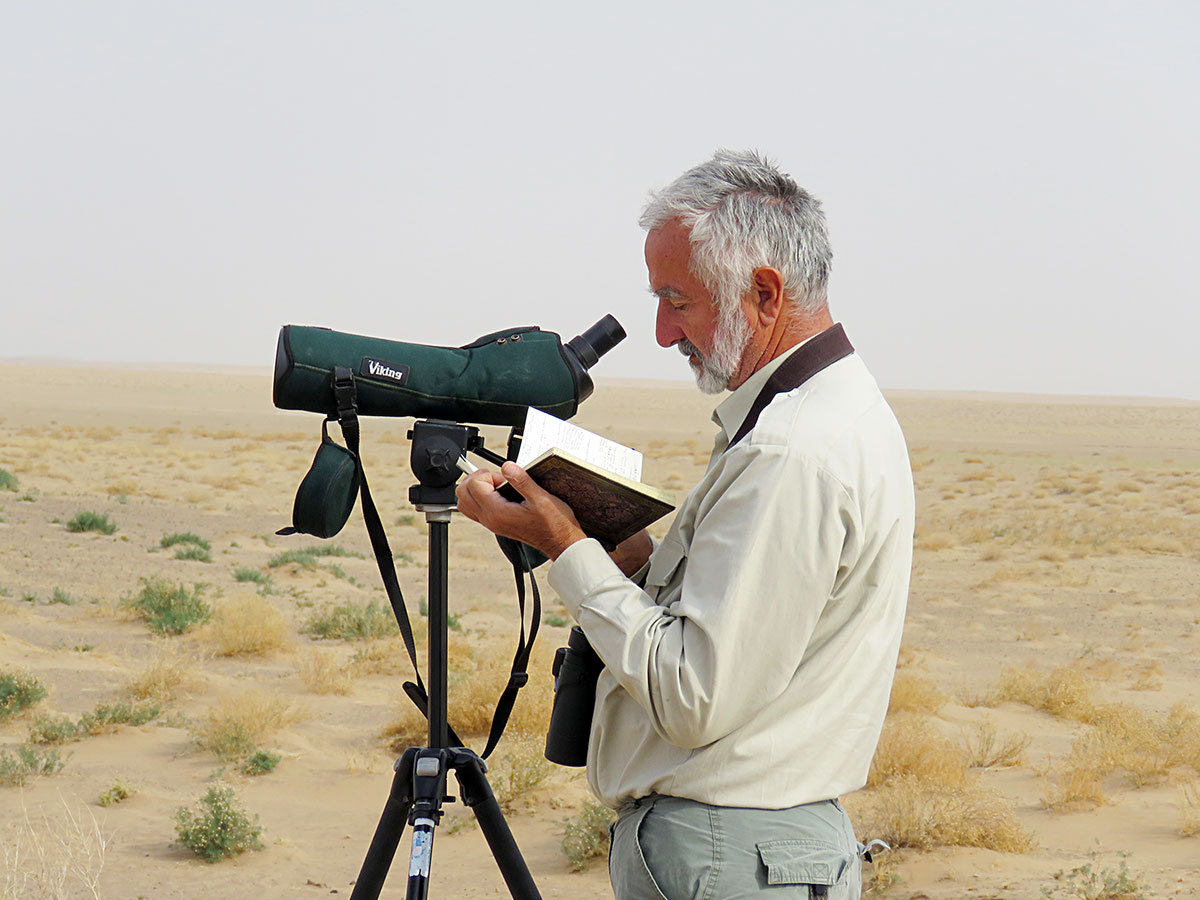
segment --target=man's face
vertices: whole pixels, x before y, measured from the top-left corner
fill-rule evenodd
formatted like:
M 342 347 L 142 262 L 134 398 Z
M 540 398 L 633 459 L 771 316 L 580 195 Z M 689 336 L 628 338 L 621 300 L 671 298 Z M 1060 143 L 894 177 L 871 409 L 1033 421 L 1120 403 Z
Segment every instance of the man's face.
M 645 245 L 645 255 L 650 281 L 650 290 L 657 296 L 656 339 L 661 347 L 677 346 L 688 359 L 701 390 L 707 393 L 717 393 L 729 387 L 739 369 L 742 356 L 752 334 L 740 303 L 725 316 L 721 315 L 712 294 L 692 273 L 690 267 L 691 249 L 688 230 L 675 220 L 649 232 Z

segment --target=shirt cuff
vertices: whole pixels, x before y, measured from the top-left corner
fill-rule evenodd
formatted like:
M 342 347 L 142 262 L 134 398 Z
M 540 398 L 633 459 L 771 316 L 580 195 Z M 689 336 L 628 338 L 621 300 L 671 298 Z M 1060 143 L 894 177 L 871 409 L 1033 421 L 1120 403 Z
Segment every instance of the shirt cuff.
M 614 576 L 624 579 L 623 574 L 597 540 L 589 538 L 573 542 L 551 565 L 548 575 L 548 582 L 557 593 L 574 619 L 578 622 L 579 610 L 585 598 L 603 581 Z

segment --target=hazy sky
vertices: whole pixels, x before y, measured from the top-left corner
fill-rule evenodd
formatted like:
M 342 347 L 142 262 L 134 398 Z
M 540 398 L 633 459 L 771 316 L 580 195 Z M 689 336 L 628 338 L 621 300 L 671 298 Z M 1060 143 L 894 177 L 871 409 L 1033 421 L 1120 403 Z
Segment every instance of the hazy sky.
M 270 365 L 280 324 L 314 324 L 412 342 L 455 345 L 509 325 L 536 324 L 569 337 L 611 311 L 631 336 L 599 366 L 597 376 L 689 378 L 682 356 L 656 348 L 637 215 L 646 194 L 721 147 L 762 149 L 826 204 L 835 253 L 830 305 L 884 387 L 1200 397 L 1200 250 L 1200 3 L 1182 2 L 717 2 L 498 3 L 0 0 L 0 356 Z

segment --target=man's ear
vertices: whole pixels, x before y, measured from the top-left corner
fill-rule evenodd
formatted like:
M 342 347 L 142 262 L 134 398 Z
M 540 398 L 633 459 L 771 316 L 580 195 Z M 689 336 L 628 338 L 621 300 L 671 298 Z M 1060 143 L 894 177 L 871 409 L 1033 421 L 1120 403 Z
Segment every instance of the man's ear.
M 769 328 L 775 324 L 782 312 L 786 303 L 784 292 L 784 279 L 776 268 L 763 266 L 754 270 L 752 277 L 753 284 L 752 293 L 754 307 L 751 314 L 756 316 L 760 325 Z

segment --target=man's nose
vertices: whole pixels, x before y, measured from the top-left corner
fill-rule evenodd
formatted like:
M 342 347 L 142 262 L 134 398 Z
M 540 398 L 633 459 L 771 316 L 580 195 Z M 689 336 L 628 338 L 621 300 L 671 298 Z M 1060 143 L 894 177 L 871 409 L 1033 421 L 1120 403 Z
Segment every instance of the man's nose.
M 684 338 L 684 334 L 674 320 L 673 313 L 669 306 L 664 309 L 665 303 L 658 308 L 656 319 L 656 341 L 662 347 L 667 348 L 672 346 Z

